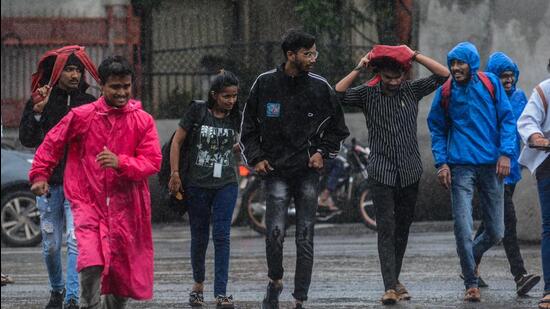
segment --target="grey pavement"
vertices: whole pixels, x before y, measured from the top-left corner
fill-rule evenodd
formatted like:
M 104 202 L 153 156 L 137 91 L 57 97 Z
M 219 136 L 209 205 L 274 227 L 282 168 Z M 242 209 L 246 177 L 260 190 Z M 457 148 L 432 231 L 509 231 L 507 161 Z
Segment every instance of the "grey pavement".
M 460 269 L 450 222 L 432 222 L 413 224 L 400 280 L 408 287 L 413 299 L 388 308 L 535 308 L 542 293 L 542 283 L 536 286 L 527 297 L 517 297 L 503 248 L 499 246 L 486 253 L 481 266 L 481 274 L 491 287 L 482 290 L 482 302 L 477 304 L 467 304 L 462 301 L 463 285 L 458 276 Z M 307 308 L 382 308 L 379 301 L 383 291 L 376 244 L 376 234 L 360 224 L 320 224 L 316 227 L 314 271 Z M 182 224 L 160 224 L 154 226 L 155 258 L 155 280 L 153 300 L 145 302 L 130 301 L 129 308 L 188 308 L 187 296 L 192 284 L 192 274 L 189 259 L 190 235 L 187 227 Z M 237 227 L 232 230 L 232 256 L 228 292 L 235 297 L 237 308 L 258 308 L 267 283 L 264 239 L 247 227 Z M 1 288 L 1 308 L 43 308 L 49 296 L 47 274 L 42 260 L 40 248 L 1 248 L 1 272 L 12 275 L 16 283 Z M 283 308 L 292 308 L 293 273 L 295 262 L 294 230 L 290 228 L 285 244 L 285 286 L 281 299 Z M 539 246 L 534 244 L 526 244 L 521 246 L 526 266 L 529 271 L 541 274 L 541 266 Z M 213 248 L 211 244 L 207 258 L 207 278 L 205 284 L 205 296 L 210 308 L 215 308 L 213 293 Z

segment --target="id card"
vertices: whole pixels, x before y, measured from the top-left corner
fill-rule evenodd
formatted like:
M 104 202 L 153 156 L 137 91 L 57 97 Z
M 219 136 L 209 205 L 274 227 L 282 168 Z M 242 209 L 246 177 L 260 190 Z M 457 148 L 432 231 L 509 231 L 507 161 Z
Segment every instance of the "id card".
M 220 163 L 214 163 L 213 176 L 215 178 L 221 178 L 222 174 L 222 164 Z

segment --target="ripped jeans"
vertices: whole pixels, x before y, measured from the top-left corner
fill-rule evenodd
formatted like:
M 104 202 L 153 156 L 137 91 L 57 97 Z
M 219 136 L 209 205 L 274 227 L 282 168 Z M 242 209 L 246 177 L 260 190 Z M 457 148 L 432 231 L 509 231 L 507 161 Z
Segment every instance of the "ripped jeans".
M 313 246 L 315 216 L 318 204 L 317 200 L 318 192 L 319 174 L 311 170 L 299 176 L 288 177 L 272 176 L 267 177 L 265 182 L 266 188 L 266 252 L 268 268 L 268 277 L 272 280 L 279 280 L 283 278 L 283 246 L 288 206 L 292 197 L 296 207 L 296 230 L 295 239 L 297 251 L 297 257 L 294 282 L 295 286 L 293 296 L 297 300 L 306 301 L 311 279 L 314 253 Z
M 65 303 L 72 299 L 78 302 L 79 296 L 79 279 L 77 269 L 77 259 L 78 253 L 76 240 L 74 230 L 74 224 L 69 202 L 65 197 L 62 185 L 52 185 L 49 189 L 49 198 L 45 195 L 37 197 L 37 206 L 40 213 L 40 220 L 42 237 L 43 255 L 48 272 L 50 284 L 53 291 L 60 291 L 66 288 Z M 63 277 L 61 251 L 63 232 L 63 227 L 66 227 L 67 257 L 67 271 L 66 286 Z

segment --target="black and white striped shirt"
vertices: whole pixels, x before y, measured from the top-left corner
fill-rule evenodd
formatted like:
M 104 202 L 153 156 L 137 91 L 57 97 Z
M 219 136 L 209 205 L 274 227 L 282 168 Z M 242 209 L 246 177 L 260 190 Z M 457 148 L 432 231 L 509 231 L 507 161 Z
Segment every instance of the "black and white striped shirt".
M 371 150 L 367 170 L 371 178 L 383 184 L 390 186 L 396 186 L 398 175 L 400 188 L 419 182 L 422 172 L 422 164 L 417 141 L 417 125 L 418 103 L 423 97 L 434 91 L 446 81 L 447 77 L 433 76 L 412 81 L 404 81 L 395 96 L 387 96 L 382 93 L 380 83 L 373 87 L 363 85 L 348 89 L 345 93 L 339 93 L 343 105 L 353 106 L 362 108 L 366 121 L 368 132 L 369 146 Z

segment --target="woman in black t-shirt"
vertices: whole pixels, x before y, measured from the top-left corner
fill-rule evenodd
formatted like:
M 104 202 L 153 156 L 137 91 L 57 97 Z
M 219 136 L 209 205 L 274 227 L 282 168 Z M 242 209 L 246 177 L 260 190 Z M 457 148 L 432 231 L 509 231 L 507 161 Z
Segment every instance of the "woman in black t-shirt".
M 195 103 L 190 106 L 181 120 L 172 141 L 170 152 L 171 174 L 169 184 L 170 192 L 176 196 L 183 194 L 188 198 L 188 210 L 191 233 L 191 255 L 194 283 L 189 299 L 190 306 L 200 306 L 204 305 L 203 286 L 205 275 L 205 256 L 208 245 L 211 221 L 215 253 L 215 269 L 214 292 L 218 308 L 233 308 L 232 296 L 226 296 L 230 250 L 230 229 L 232 215 L 238 192 L 235 156 L 234 149 L 240 124 L 240 117 L 237 103 L 238 87 L 238 79 L 232 72 L 222 70 L 213 81 L 209 93 L 208 103 Z M 187 160 L 188 166 L 184 175 L 179 175 L 180 159 Z M 180 154 L 180 150 L 186 138 L 190 139 L 188 150 Z

